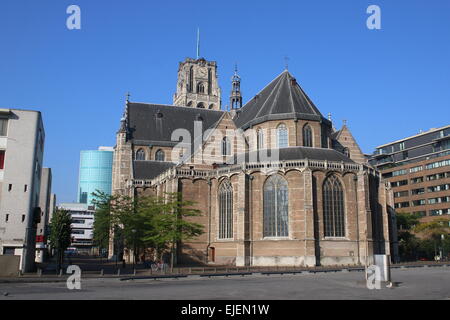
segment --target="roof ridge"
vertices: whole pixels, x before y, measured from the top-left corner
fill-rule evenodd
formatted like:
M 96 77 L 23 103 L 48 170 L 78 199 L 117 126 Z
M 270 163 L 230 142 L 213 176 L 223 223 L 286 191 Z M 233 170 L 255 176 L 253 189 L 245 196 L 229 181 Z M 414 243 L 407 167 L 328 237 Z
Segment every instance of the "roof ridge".
M 260 113 L 264 108 L 267 102 L 269 101 L 275 91 L 275 96 L 271 106 L 267 113 L 267 114 L 271 114 L 276 104 L 277 99 L 279 96 L 281 87 L 283 83 L 283 77 L 285 73 L 284 71 L 277 79 L 279 79 L 278 81 L 272 90 L 256 115 L 256 117 L 258 117 Z
M 252 101 L 253 101 L 255 97 L 260 95 L 261 93 L 262 92 L 274 82 L 281 76 L 283 76 L 281 75 L 287 71 L 285 70 L 277 76 L 265 86 L 257 93 L 253 96 L 253 98 L 248 101 L 241 109 L 242 110 Z

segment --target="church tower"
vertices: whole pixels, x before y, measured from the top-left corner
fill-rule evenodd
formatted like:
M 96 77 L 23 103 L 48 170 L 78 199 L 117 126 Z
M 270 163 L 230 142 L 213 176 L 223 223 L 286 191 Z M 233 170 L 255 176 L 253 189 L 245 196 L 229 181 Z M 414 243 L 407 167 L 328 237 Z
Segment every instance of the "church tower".
M 232 80 L 232 90 L 230 98 L 230 106 L 231 110 L 236 110 L 241 108 L 242 106 L 242 97 L 240 89 L 240 83 L 241 79 L 237 73 L 237 64 L 235 67 L 235 72 L 231 80 Z
M 217 64 L 215 61 L 207 61 L 203 58 L 194 59 L 190 58 L 186 58 L 185 61 L 179 63 L 178 75 L 177 90 L 173 98 L 173 104 L 176 106 L 184 106 L 198 108 L 202 108 L 214 110 L 221 110 L 221 91 L 218 83 Z

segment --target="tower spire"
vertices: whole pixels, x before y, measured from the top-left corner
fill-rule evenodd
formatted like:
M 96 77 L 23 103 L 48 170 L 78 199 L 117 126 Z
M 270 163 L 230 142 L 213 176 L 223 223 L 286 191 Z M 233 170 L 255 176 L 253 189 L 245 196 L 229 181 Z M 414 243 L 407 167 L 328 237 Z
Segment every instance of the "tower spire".
M 201 58 L 200 57 L 200 30 L 198 27 L 197 32 L 197 39 L 196 54 L 197 59 Z
M 233 76 L 231 80 L 232 80 L 232 89 L 230 99 L 230 106 L 231 110 L 235 110 L 241 108 L 242 106 L 242 97 L 240 87 L 240 83 L 241 79 L 238 74 L 237 62 L 235 65 L 235 71 Z

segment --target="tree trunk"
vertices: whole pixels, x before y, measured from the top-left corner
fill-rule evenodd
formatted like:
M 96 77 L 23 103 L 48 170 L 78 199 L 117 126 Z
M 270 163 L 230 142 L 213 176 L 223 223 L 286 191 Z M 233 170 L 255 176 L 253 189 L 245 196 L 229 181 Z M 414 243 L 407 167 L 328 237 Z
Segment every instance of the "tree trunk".
M 171 272 L 173 272 L 174 262 L 174 242 L 172 242 L 171 247 L 171 255 L 170 268 Z

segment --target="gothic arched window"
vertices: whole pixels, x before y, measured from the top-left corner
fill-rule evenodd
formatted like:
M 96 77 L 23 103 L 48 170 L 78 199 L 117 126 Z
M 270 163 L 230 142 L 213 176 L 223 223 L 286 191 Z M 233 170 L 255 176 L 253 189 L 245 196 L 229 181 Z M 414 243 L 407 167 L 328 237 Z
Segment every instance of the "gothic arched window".
M 259 150 L 264 149 L 264 134 L 263 129 L 258 129 L 257 134 L 257 149 Z
M 165 161 L 165 154 L 163 150 L 158 150 L 155 155 L 155 160 L 158 161 Z
M 201 82 L 197 84 L 197 93 L 201 93 L 203 94 L 205 90 L 204 86 L 205 85 Z
M 223 156 L 227 156 L 231 154 L 231 145 L 229 139 L 226 137 L 224 137 L 222 141 L 222 154 Z
M 219 239 L 233 239 L 233 190 L 231 185 L 229 181 L 225 181 L 220 187 L 219 192 Z
M 323 189 L 323 196 L 324 218 L 324 233 L 326 237 L 345 237 L 345 218 L 344 197 L 344 193 L 342 185 L 339 180 L 336 176 L 332 175 L 326 179 Z
M 199 103 L 197 106 L 197 108 L 203 108 L 201 109 L 205 108 L 204 104 L 203 103 Z
M 136 153 L 136 160 L 146 160 L 146 155 L 144 150 L 143 149 L 139 149 Z
M 311 128 L 308 124 L 303 127 L 303 146 L 308 147 L 312 147 L 313 145 L 312 134 L 312 130 Z
M 277 147 L 280 148 L 284 148 L 288 147 L 288 132 L 287 128 L 285 124 L 280 124 L 277 129 Z
M 264 237 L 289 237 L 288 222 L 288 185 L 286 180 L 282 177 L 278 175 L 274 175 L 268 178 L 264 186 Z

